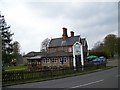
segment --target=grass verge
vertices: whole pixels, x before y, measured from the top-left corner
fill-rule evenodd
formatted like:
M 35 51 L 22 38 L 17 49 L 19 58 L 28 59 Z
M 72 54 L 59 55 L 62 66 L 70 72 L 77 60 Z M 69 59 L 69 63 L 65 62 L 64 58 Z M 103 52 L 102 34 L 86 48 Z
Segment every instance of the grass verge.
M 5 66 L 4 69 L 6 71 L 16 71 L 23 70 L 27 70 L 27 66 L 20 64 L 22 65 L 12 66 Z

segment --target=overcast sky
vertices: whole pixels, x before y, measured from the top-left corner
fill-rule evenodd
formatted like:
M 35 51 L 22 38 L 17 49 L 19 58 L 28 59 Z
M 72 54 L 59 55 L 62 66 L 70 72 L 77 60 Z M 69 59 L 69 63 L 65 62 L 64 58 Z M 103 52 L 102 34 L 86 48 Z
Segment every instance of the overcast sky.
M 11 26 L 10 30 L 14 33 L 13 40 L 19 42 L 21 46 L 21 53 L 25 52 L 26 53 L 30 52 L 31 51 L 40 51 L 41 42 L 46 38 L 57 38 L 62 36 L 62 28 L 65 27 L 68 29 L 68 36 L 70 36 L 70 31 L 74 31 L 76 36 L 77 35 L 81 35 L 81 37 L 85 37 L 87 40 L 89 47 L 89 49 L 91 49 L 97 41 L 102 41 L 106 35 L 111 34 L 116 34 L 117 36 L 118 28 L 118 5 L 117 0 L 114 0 L 117 2 L 73 2 L 72 0 L 68 1 L 56 2 L 55 1 L 49 2 L 42 2 L 39 0 L 0 0 L 0 10 L 1 12 L 5 17 L 7 24 Z

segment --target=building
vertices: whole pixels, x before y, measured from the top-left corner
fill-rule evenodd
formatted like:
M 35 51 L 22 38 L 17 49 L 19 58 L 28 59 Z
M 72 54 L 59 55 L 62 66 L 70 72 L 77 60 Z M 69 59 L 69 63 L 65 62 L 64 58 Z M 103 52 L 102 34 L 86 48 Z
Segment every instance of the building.
M 23 64 L 27 65 L 28 63 L 27 64 L 28 61 L 26 60 L 32 57 L 38 56 L 45 53 L 41 52 L 43 53 L 39 52 L 36 52 L 32 51 L 23 56 Z
M 79 42 L 82 44 L 83 48 L 84 57 L 86 57 L 88 52 L 88 46 L 87 42 L 85 38 L 81 38 L 80 35 L 74 36 L 74 32 L 73 31 L 69 32 L 71 33 L 71 36 L 68 36 L 67 32 L 67 28 L 63 28 L 63 32 L 62 37 L 58 38 L 55 38 L 51 39 L 47 48 L 47 52 L 31 52 L 24 56 L 24 58 L 28 61 L 26 62 L 29 68 L 35 67 L 39 68 L 47 66 L 45 67 L 54 67 L 52 66 L 61 67 L 72 67 L 73 65 L 73 51 L 72 47 L 74 43 L 78 41 Z M 80 55 L 77 60 L 77 64 L 80 65 L 81 65 L 80 59 Z

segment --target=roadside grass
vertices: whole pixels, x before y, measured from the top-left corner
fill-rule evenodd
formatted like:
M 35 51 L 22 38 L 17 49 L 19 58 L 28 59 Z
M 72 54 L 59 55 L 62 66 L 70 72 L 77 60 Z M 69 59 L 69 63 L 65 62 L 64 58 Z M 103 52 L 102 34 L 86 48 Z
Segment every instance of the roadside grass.
M 26 66 L 22 64 L 18 64 L 20 65 L 12 66 L 5 66 L 4 69 L 6 71 L 16 71 L 27 70 L 27 66 Z

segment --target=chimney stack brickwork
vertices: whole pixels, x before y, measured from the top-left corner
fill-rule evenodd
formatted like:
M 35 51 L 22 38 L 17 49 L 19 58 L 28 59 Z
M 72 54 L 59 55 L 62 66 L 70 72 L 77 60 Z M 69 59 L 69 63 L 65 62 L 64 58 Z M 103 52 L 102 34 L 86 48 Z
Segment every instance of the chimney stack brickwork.
M 63 27 L 63 36 L 62 34 L 63 39 L 66 39 L 68 37 L 67 32 L 67 28 Z
M 73 31 L 69 32 L 71 33 L 71 37 L 74 37 L 74 32 Z

